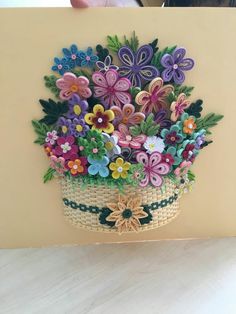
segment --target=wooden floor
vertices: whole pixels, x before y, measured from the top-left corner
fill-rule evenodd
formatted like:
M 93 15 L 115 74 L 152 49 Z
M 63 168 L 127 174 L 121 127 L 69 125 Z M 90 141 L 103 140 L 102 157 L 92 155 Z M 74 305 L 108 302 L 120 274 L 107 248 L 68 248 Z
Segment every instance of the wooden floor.
M 0 250 L 0 314 L 31 314 L 35 313 L 50 314 L 72 313 L 81 314 L 211 314 L 236 314 L 236 237 L 227 239 L 180 241 L 165 241 L 148 243 L 97 245 L 93 246 L 35 249 Z

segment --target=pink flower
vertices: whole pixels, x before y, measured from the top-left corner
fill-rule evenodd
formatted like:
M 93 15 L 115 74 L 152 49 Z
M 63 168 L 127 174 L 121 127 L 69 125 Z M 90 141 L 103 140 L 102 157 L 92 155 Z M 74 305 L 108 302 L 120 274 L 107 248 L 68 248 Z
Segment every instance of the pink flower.
M 49 144 L 54 145 L 57 139 L 58 139 L 57 132 L 58 131 L 54 130 L 50 132 L 47 132 L 47 137 L 46 135 L 45 142 L 47 143 L 51 143 Z
M 114 70 L 110 69 L 106 73 L 96 72 L 92 74 L 92 79 L 95 85 L 94 88 L 94 96 L 102 100 L 104 104 L 108 106 L 115 105 L 119 107 L 123 104 L 127 104 L 131 102 L 131 96 L 128 91 L 131 86 L 131 82 L 126 78 L 120 78 L 118 72 Z
M 145 176 L 143 180 L 141 180 L 140 185 L 141 187 L 145 187 L 151 182 L 153 186 L 158 187 L 162 186 L 163 180 L 162 176 L 167 174 L 170 170 L 170 166 L 166 163 L 162 161 L 162 155 L 158 152 L 154 152 L 149 156 L 144 152 L 139 152 L 136 157 L 137 161 L 142 164 L 144 165 L 144 172 Z
M 142 144 L 144 143 L 146 139 L 146 135 L 143 135 L 143 134 L 133 137 L 131 135 L 129 131 L 127 126 L 123 124 L 120 124 L 118 127 L 118 131 L 114 131 L 113 134 L 114 135 L 118 137 L 118 144 L 122 147 L 130 147 L 134 149 L 140 149 Z
M 137 94 L 135 100 L 138 105 L 142 106 L 141 110 L 145 115 L 149 114 L 154 111 L 157 112 L 161 109 L 166 107 L 166 98 L 174 89 L 172 85 L 164 85 L 163 87 L 163 80 L 159 77 L 154 79 L 153 79 L 149 85 L 148 90 L 149 91 L 142 91 Z
M 116 106 L 112 106 L 111 109 L 114 112 L 115 116 L 115 123 L 118 124 L 124 124 L 128 126 L 132 125 L 139 124 L 145 119 L 145 115 L 143 113 L 139 112 L 135 112 L 135 107 L 131 104 L 125 104 L 122 109 L 120 107 Z
M 92 93 L 89 87 L 89 80 L 84 76 L 75 77 L 77 76 L 73 73 L 67 72 L 63 75 L 64 76 L 56 81 L 56 86 L 61 90 L 60 93 L 60 98 L 64 100 L 69 100 L 72 96 L 73 94 L 77 94 L 81 97 L 85 98 L 89 98 L 92 94 Z
M 66 137 L 59 137 L 57 141 L 57 145 L 59 146 L 56 146 L 54 151 L 57 156 L 61 156 L 61 154 L 63 158 L 67 160 L 68 159 L 72 158 L 72 156 L 76 155 L 78 151 L 78 147 L 77 145 L 73 145 L 75 141 L 74 137 L 72 136 L 68 136 Z
M 58 172 L 56 173 L 62 174 L 66 171 L 67 171 L 66 167 L 65 166 L 65 159 L 62 157 L 56 157 L 55 155 L 51 155 L 53 156 L 50 156 L 50 167 L 55 170 Z
M 176 176 L 179 176 L 186 175 L 188 171 L 192 164 L 192 162 L 190 161 L 184 161 L 178 166 L 180 167 L 176 168 L 174 172 Z
M 181 93 L 178 97 L 176 101 L 172 102 L 170 109 L 172 111 L 171 116 L 171 120 L 175 122 L 184 112 L 184 110 L 188 108 L 189 107 L 191 102 L 190 101 L 185 98 L 187 98 L 185 94 L 183 93 Z

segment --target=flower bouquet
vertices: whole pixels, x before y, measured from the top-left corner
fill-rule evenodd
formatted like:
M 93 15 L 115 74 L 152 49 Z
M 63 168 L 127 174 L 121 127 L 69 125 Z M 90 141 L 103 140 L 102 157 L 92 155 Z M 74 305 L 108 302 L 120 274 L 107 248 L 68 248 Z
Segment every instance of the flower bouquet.
M 73 225 L 95 231 L 120 233 L 149 230 L 166 224 L 176 217 L 179 211 L 179 199 L 183 192 L 187 192 L 196 178 L 190 168 L 201 150 L 212 142 L 207 137 L 211 134 L 210 129 L 224 116 L 210 113 L 202 117 L 203 101 L 197 99 L 194 103 L 190 98 L 193 87 L 184 85 L 185 73 L 193 68 L 194 60 L 186 57 L 186 49 L 175 46 L 159 49 L 157 39 L 140 47 L 135 31 L 130 38 L 120 38 L 116 35 L 107 37 L 107 47 L 97 44 L 94 49 L 81 50 L 74 44 L 69 48 L 62 48 L 63 57 L 54 59 L 52 69 L 56 74 L 43 77 L 47 86 L 57 99 L 39 100 L 45 115 L 42 119 L 31 121 L 37 136 L 35 143 L 42 145 L 49 160 L 50 166 L 44 176 L 44 183 L 56 177 L 61 184 L 64 204 L 64 214 Z

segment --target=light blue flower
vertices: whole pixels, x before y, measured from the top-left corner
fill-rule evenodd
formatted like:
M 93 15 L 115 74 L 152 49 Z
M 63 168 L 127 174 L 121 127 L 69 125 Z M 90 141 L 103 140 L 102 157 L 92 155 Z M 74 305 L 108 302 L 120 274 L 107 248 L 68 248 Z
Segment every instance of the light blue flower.
M 72 44 L 70 48 L 71 49 L 63 48 L 62 50 L 64 54 L 66 59 L 68 60 L 68 64 L 69 64 L 71 69 L 77 66 L 80 66 L 81 64 L 81 60 L 79 56 L 79 52 L 78 47 L 74 44 Z
M 60 59 L 56 57 L 55 59 L 54 57 L 54 63 L 55 63 L 52 67 L 51 69 L 56 72 L 57 72 L 61 75 L 65 74 L 64 73 L 69 71 L 70 70 L 70 66 L 68 60 L 65 58 Z
M 106 177 L 109 175 L 109 170 L 107 166 L 109 164 L 109 160 L 107 156 L 102 156 L 104 157 L 100 160 L 96 160 L 92 159 L 89 155 L 88 159 L 88 163 L 89 161 L 90 165 L 88 168 L 88 173 L 92 175 L 94 175 L 99 174 L 100 176 L 105 178 Z
M 81 60 L 81 66 L 84 67 L 93 67 L 96 63 L 98 60 L 98 56 L 94 55 L 93 52 L 92 48 L 90 47 L 88 47 L 86 52 L 82 51 L 79 51 L 79 57 Z

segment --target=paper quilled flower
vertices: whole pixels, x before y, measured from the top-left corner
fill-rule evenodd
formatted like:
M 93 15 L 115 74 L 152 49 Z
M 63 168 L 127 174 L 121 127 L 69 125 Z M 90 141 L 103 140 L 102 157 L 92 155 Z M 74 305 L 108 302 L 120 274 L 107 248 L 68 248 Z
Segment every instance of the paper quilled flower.
M 109 173 L 109 170 L 107 166 L 109 164 L 109 160 L 108 157 L 104 156 L 103 157 L 103 158 L 99 160 L 93 159 L 90 157 L 88 157 L 88 161 L 90 165 L 88 168 L 88 172 L 90 175 L 94 175 L 98 174 L 102 177 L 108 177 Z
M 139 112 L 135 112 L 135 107 L 131 104 L 125 104 L 122 109 L 120 107 L 116 106 L 112 106 L 111 109 L 114 113 L 115 114 L 115 118 L 114 123 L 118 125 L 122 123 L 123 124 L 127 125 L 127 126 L 139 124 L 145 119 L 145 115 L 143 113 Z
M 117 131 L 114 131 L 114 136 L 115 134 L 118 138 L 118 144 L 122 147 L 129 147 L 135 149 L 140 149 L 142 144 L 144 143 L 147 137 L 145 136 L 147 135 L 142 134 L 135 136 L 133 136 L 131 135 L 127 126 L 123 124 L 120 124 Z
M 115 179 L 119 179 L 120 177 L 124 179 L 127 177 L 128 173 L 127 173 L 130 168 L 131 164 L 129 162 L 125 162 L 122 158 L 117 158 L 115 162 L 110 163 L 109 167 L 112 172 L 112 177 Z

